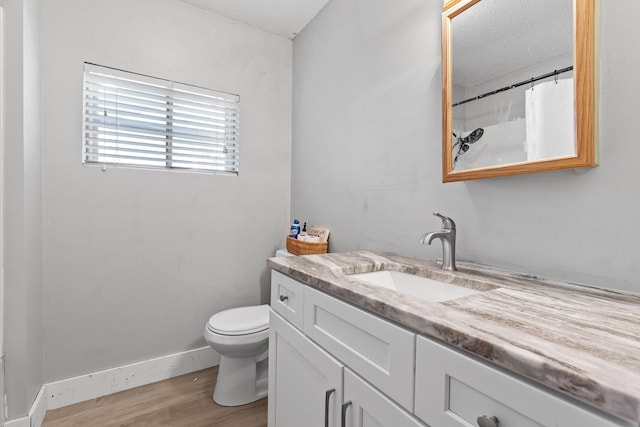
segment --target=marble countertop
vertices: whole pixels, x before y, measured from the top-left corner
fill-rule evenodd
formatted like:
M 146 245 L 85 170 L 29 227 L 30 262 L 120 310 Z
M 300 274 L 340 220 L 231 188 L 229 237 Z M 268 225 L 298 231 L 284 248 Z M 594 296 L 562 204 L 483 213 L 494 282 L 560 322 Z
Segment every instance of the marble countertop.
M 640 422 L 640 295 L 621 291 L 601 289 L 495 270 L 478 266 L 459 264 L 456 272 L 443 272 L 435 262 L 396 255 L 367 252 L 350 252 L 307 256 L 270 258 L 267 265 L 273 269 L 425 335 L 433 337 L 610 413 L 636 422 Z M 483 291 L 476 294 L 444 302 L 427 302 L 399 292 L 370 285 L 349 277 L 349 274 L 379 270 L 393 270 L 415 274 Z

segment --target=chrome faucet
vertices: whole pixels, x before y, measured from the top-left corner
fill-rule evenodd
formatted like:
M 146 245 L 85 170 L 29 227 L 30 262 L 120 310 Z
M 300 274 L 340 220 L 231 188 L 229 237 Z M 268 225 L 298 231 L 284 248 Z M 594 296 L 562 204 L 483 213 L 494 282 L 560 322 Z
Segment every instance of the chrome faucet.
M 430 245 L 433 239 L 438 238 L 441 240 L 443 248 L 443 258 L 442 269 L 445 270 L 453 271 L 457 270 L 455 263 L 455 249 L 456 227 L 455 223 L 452 219 L 434 211 L 433 215 L 438 216 L 442 221 L 442 227 L 441 231 L 432 232 L 426 233 L 420 238 L 419 243 L 421 244 Z

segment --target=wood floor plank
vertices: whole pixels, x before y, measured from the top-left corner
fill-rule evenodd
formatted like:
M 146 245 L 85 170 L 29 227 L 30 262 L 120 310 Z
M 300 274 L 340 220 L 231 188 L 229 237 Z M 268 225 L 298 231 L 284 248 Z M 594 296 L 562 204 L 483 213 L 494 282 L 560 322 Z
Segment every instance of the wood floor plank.
M 139 427 L 143 426 L 198 427 L 267 427 L 267 398 L 248 405 L 237 407 L 223 407 L 213 402 L 212 395 L 217 375 L 217 367 L 214 367 L 125 391 L 53 410 L 47 411 L 42 427 Z

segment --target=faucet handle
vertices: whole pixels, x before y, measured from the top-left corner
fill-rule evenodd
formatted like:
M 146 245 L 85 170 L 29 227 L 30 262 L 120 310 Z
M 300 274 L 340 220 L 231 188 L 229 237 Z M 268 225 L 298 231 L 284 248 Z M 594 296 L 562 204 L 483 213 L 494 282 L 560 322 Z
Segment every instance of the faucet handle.
M 433 212 L 433 215 L 439 217 L 442 221 L 442 230 L 455 230 L 456 228 L 455 222 L 450 218 L 441 214 L 438 212 Z

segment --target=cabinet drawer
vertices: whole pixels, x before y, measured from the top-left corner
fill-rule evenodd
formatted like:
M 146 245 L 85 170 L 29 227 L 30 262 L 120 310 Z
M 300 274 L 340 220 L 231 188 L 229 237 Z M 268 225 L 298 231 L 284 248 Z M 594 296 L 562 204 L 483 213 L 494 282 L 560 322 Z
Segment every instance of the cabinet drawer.
M 379 389 L 409 411 L 413 411 L 415 352 L 415 334 L 378 317 L 309 287 L 304 288 L 304 330 L 305 334 Z
M 498 419 L 500 427 L 610 427 L 631 425 L 599 414 L 541 387 L 497 369 L 482 361 L 456 350 L 423 337 L 418 337 L 416 347 L 416 380 L 415 401 L 416 415 L 432 426 L 445 427 L 476 427 L 478 416 L 494 416 Z
M 277 271 L 272 271 L 271 278 L 271 308 L 296 327 L 302 331 L 303 326 L 303 291 L 304 285 Z

